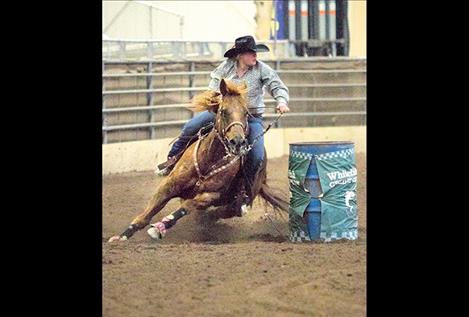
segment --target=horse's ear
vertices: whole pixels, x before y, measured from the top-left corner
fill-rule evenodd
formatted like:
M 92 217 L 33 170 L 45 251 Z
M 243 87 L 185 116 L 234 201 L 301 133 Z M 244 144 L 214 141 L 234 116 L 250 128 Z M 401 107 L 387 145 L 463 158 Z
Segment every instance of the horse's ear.
M 228 91 L 227 90 L 227 85 L 224 79 L 221 79 L 220 86 L 220 91 L 223 96 L 227 95 Z

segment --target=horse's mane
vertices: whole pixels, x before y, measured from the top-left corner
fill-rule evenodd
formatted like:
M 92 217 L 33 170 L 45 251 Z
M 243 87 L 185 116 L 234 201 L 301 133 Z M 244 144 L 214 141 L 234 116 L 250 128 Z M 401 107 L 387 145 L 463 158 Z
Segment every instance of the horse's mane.
M 219 106 L 222 102 L 222 98 L 221 93 L 211 90 L 207 90 L 193 97 L 191 104 L 191 108 L 192 108 L 197 112 L 208 110 L 211 110 Z M 233 96 L 241 99 L 242 104 L 246 104 L 247 92 L 247 86 L 245 83 L 239 86 L 229 80 L 225 80 L 226 90 L 225 98 L 231 96 Z

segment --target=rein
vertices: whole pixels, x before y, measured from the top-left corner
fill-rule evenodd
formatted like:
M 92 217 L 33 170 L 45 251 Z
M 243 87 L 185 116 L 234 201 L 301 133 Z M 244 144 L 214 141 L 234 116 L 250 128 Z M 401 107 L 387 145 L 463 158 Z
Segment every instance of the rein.
M 243 129 L 245 133 L 247 129 L 247 125 L 246 127 L 242 122 L 238 121 L 233 121 L 235 122 L 230 123 L 227 127 L 223 128 L 223 135 L 225 135 L 229 128 L 230 128 L 235 125 L 240 125 Z

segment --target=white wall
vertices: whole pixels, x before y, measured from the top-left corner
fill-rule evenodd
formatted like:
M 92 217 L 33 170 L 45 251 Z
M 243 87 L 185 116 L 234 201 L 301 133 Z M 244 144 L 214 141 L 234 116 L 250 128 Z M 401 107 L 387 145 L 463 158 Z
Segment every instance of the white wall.
M 195 40 L 199 39 L 208 40 L 233 41 L 237 37 L 249 34 L 254 35 L 256 25 L 254 19 L 256 12 L 254 1 L 243 1 L 147 1 L 151 5 L 176 12 L 184 15 L 184 30 L 183 28 L 184 39 L 191 40 Z
M 366 21 L 367 17 L 366 8 L 366 0 L 349 0 L 348 5 L 349 3 L 348 13 L 350 36 L 350 57 L 366 57 Z
M 166 156 L 170 148 L 169 144 L 172 138 L 167 139 L 149 140 L 119 143 L 107 144 L 102 145 L 102 157 L 103 161 L 102 172 L 104 175 L 114 173 L 118 173 L 134 171 L 143 171 L 155 169 L 156 165 L 166 160 Z M 271 129 L 265 136 L 265 144 L 269 158 L 274 158 L 289 154 L 289 143 L 299 142 L 330 141 L 353 141 L 355 144 L 355 153 L 366 152 L 366 126 L 348 126 L 342 127 L 287 128 Z
M 176 15 L 156 10 L 151 10 L 149 6 L 133 1 L 129 3 L 126 1 L 103 1 L 103 18 L 102 31 L 111 38 L 135 39 L 166 38 L 171 39 L 180 38 L 181 33 L 180 22 L 180 18 Z
M 253 1 L 145 1 L 146 4 L 159 8 L 168 10 L 184 16 L 183 39 L 191 40 L 233 41 L 237 37 L 250 34 L 254 36 L 256 25 L 254 18 L 256 12 L 256 8 Z M 148 10 L 137 8 L 133 5 L 136 8 L 127 9 L 128 13 L 116 21 L 112 31 L 106 33 L 109 37 L 134 38 L 148 38 L 148 33 L 144 29 L 144 24 L 148 22 L 148 17 L 144 12 Z M 103 30 L 106 25 L 124 4 L 124 1 L 105 1 L 103 4 Z M 169 29 L 163 32 L 161 26 L 158 31 L 159 38 L 170 38 L 171 33 Z M 143 35 L 136 37 L 138 30 Z M 168 18 L 171 22 L 171 25 L 173 25 L 172 19 Z M 174 30 L 174 26 L 170 27 Z

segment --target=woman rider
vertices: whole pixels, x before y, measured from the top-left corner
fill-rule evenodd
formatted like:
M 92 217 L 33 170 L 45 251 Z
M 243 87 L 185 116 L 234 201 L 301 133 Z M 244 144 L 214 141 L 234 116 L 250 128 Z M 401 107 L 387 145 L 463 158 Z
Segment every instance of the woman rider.
M 250 144 L 253 142 L 254 138 L 263 132 L 263 115 L 265 108 L 263 97 L 265 87 L 276 102 L 278 112 L 284 113 L 290 110 L 288 106 L 289 98 L 289 90 L 272 68 L 264 62 L 257 60 L 257 52 L 268 52 L 269 48 L 262 44 L 256 44 L 253 36 L 244 36 L 236 39 L 235 44 L 232 48 L 225 52 L 224 57 L 228 57 L 215 70 L 211 72 L 211 80 L 209 84 L 209 89 L 220 93 L 219 86 L 222 78 L 230 80 L 237 84 L 241 84 L 246 81 L 248 89 L 248 104 L 249 110 L 252 115 L 248 119 L 249 129 L 248 140 Z M 195 135 L 203 126 L 215 121 L 216 114 L 207 110 L 197 114 L 184 125 L 181 134 L 183 137 L 177 139 L 173 145 L 168 155 L 168 162 L 174 161 L 175 156 L 184 150 L 191 136 Z M 246 174 L 251 185 L 254 181 L 254 178 L 264 159 L 264 139 L 262 135 L 258 140 L 248 154 L 246 162 Z M 157 172 L 158 175 L 168 175 L 174 166 L 174 163 Z

